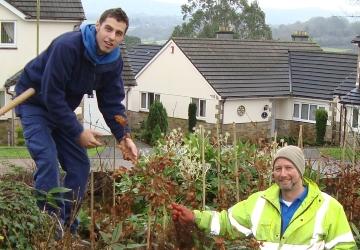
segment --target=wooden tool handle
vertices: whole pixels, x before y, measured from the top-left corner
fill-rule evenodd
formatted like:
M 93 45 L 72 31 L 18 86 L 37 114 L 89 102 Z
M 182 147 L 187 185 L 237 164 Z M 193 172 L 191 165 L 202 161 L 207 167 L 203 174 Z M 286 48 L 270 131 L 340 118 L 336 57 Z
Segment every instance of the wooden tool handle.
M 21 94 L 12 100 L 7 104 L 1 108 L 0 109 L 0 116 L 4 115 L 6 113 L 13 108 L 22 103 L 30 97 L 35 94 L 35 89 L 33 88 L 29 88 Z

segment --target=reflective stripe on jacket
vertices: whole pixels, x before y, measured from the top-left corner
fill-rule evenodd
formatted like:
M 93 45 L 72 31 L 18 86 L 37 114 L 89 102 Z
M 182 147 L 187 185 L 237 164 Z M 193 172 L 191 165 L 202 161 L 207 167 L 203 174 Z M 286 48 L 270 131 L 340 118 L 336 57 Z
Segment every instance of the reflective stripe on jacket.
M 279 197 L 280 189 L 276 183 L 264 191 L 258 192 L 252 195 L 247 199 L 238 203 L 226 211 L 219 212 L 211 211 L 194 211 L 196 224 L 199 228 L 216 235 L 220 235 L 234 238 L 253 235 L 257 241 L 261 243 L 261 249 L 351 249 L 357 249 L 349 224 L 342 206 L 338 201 L 325 193 L 321 192 L 315 183 L 305 178 L 303 183 L 308 186 L 308 195 L 295 213 L 283 235 L 280 237 L 281 225 L 281 219 Z

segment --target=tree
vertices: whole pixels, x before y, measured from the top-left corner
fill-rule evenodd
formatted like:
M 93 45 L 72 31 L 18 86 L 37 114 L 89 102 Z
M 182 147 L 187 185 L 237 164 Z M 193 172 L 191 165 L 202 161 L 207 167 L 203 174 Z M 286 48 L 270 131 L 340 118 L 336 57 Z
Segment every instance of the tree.
M 139 44 L 141 44 L 141 39 L 138 37 L 134 36 L 130 36 L 126 35 L 125 38 L 125 42 L 127 49 L 128 49 L 135 46 Z
M 188 0 L 187 4 L 181 5 L 184 23 L 175 27 L 172 36 L 187 37 L 203 37 L 214 38 L 217 32 L 221 27 L 226 29 L 231 28 L 234 32 L 234 37 L 244 39 L 272 39 L 271 29 L 265 22 L 265 15 L 258 5 L 257 0 L 248 5 L 247 0 Z

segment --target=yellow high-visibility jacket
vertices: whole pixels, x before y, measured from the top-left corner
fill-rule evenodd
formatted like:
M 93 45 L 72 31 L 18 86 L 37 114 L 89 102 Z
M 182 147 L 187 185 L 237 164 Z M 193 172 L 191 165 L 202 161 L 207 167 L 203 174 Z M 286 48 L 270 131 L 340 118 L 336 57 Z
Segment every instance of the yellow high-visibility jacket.
M 292 249 L 296 250 L 305 249 L 357 249 L 349 224 L 342 206 L 338 201 L 327 194 L 320 191 L 317 185 L 309 179 L 304 178 L 304 184 L 308 186 L 308 194 L 293 216 L 283 235 L 280 235 L 281 229 L 281 220 L 279 196 L 280 190 L 277 184 L 273 185 L 266 190 L 253 194 L 247 199 L 238 203 L 226 211 L 219 212 L 211 211 L 194 211 L 196 224 L 199 228 L 215 235 L 220 235 L 235 238 L 253 235 L 259 243 L 261 241 L 261 249 Z

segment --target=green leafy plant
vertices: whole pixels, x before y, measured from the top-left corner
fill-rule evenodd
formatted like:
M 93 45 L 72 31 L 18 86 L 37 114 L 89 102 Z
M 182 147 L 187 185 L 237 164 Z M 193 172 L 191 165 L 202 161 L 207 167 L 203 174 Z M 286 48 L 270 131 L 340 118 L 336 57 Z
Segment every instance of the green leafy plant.
M 62 195 L 63 194 L 71 191 L 72 190 L 64 187 L 56 187 L 54 188 L 53 188 L 47 192 L 41 190 L 37 190 L 38 195 L 36 196 L 38 201 L 43 201 L 48 204 L 54 208 L 59 208 L 57 202 L 60 201 L 66 201 L 71 202 L 70 200 L 66 199 L 63 198 Z
M 196 126 L 197 118 L 196 120 L 196 115 L 197 107 L 195 103 L 190 103 L 188 109 L 188 130 L 190 133 L 194 132 L 194 130 Z
M 0 237 L 0 249 L 33 249 L 37 242 L 41 241 L 45 242 L 52 226 L 52 221 L 49 215 L 40 211 L 37 205 L 37 201 L 33 194 L 33 189 L 25 184 L 20 182 L 8 181 L 0 181 Z
M 326 110 L 322 109 L 317 109 L 315 114 L 316 118 L 316 126 L 315 124 L 316 130 L 316 143 L 319 145 L 324 145 L 324 140 L 326 131 L 326 127 L 328 118 L 328 114 Z
M 166 110 L 163 105 L 159 101 L 155 101 L 151 106 L 150 108 L 148 117 L 146 121 L 146 132 L 145 136 L 146 142 L 150 144 L 160 138 L 154 138 L 155 136 L 153 138 L 154 131 L 155 133 L 157 129 L 157 125 L 160 129 L 161 133 L 166 134 L 168 127 L 167 114 Z M 157 131 L 158 136 L 159 135 L 158 131 Z
M 17 139 L 16 144 L 18 146 L 24 146 L 25 144 L 25 140 L 23 134 L 23 129 L 21 127 L 17 127 L 16 130 Z
M 350 222 L 350 226 L 352 230 L 356 244 L 359 249 L 360 246 L 360 234 L 359 230 L 353 222 Z
M 106 245 L 106 249 L 120 250 L 129 249 L 136 249 L 147 245 L 145 244 L 123 244 L 119 243 L 123 228 L 122 223 L 119 223 L 114 229 L 112 233 L 112 234 L 101 232 L 100 233 L 102 239 Z

